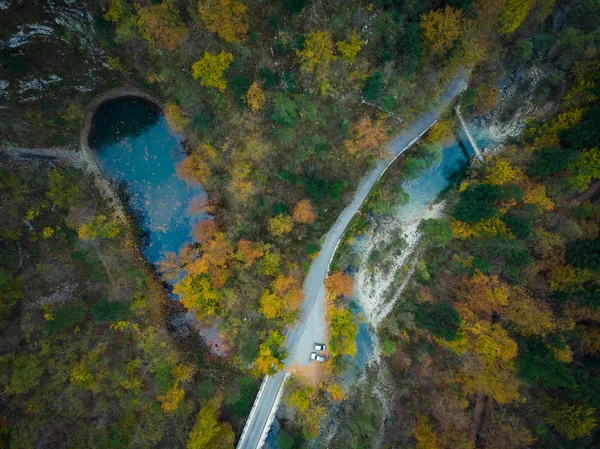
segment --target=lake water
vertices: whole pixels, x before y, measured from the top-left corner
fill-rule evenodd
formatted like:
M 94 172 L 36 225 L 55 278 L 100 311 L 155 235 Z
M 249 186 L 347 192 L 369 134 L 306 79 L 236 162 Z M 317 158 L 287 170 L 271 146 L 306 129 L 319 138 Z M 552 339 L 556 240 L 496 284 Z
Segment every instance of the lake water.
M 185 157 L 179 137 L 170 130 L 159 108 L 149 101 L 135 97 L 123 97 L 100 104 L 94 115 L 89 140 L 90 147 L 95 151 L 97 161 L 102 171 L 112 180 L 126 184 L 130 207 L 140 218 L 142 229 L 145 233 L 142 250 L 147 259 L 154 264 L 163 259 L 167 252 L 178 252 L 184 245 L 192 240 L 192 228 L 201 219 L 207 217 L 191 209 L 194 200 L 205 197 L 205 192 L 200 184 L 190 185 L 176 177 L 176 166 Z

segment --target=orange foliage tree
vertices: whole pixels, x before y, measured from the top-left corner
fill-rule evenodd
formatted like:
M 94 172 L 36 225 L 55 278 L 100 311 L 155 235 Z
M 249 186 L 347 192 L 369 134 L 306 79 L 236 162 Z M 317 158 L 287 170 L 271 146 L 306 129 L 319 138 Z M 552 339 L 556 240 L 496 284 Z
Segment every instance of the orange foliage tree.
M 192 233 L 195 240 L 200 243 L 204 243 L 208 241 L 213 238 L 217 230 L 214 220 L 208 219 L 199 221 L 194 227 Z
M 295 222 L 302 223 L 310 224 L 315 221 L 316 217 L 313 206 L 309 199 L 304 199 L 297 203 L 294 208 L 292 217 Z
M 203 184 L 207 183 L 210 177 L 211 172 L 210 167 L 202 158 L 200 154 L 194 152 L 176 166 L 177 172 L 177 176 L 181 179 L 187 182 L 195 182 Z
M 156 50 L 162 50 L 175 51 L 186 36 L 188 31 L 181 19 L 177 8 L 172 0 L 164 0 L 162 2 L 138 9 L 138 24 L 142 31 L 142 35 Z
M 337 271 L 330 275 L 329 275 L 325 281 L 325 286 L 328 296 L 332 298 L 336 298 L 340 296 L 351 297 L 353 290 L 353 281 L 351 277 L 347 274 L 341 271 Z
M 263 90 L 258 82 L 254 82 L 250 87 L 246 95 L 246 99 L 252 111 L 257 111 L 261 109 L 264 105 L 266 101 L 265 95 Z
M 202 245 L 203 252 L 201 257 L 186 266 L 187 272 L 191 275 L 207 274 L 215 288 L 221 288 L 230 276 L 231 272 L 228 268 L 233 255 L 232 249 L 223 232 L 216 232 L 214 237 Z
M 238 243 L 236 258 L 242 262 L 246 268 L 250 266 L 259 258 L 265 254 L 265 249 L 263 243 L 254 243 L 248 240 L 240 239 Z
M 216 34 L 227 43 L 237 43 L 246 41 L 249 27 L 247 7 L 242 1 L 236 0 L 200 0 L 198 7 L 198 11 L 201 19 L 207 30 Z
M 273 289 L 276 294 L 285 299 L 287 304 L 294 309 L 298 307 L 303 300 L 305 296 L 302 290 L 301 285 L 297 278 L 290 276 L 279 275 L 273 282 Z
M 462 279 L 459 283 L 457 295 L 462 300 L 458 305 L 459 312 L 463 315 L 469 315 L 470 313 L 481 314 L 489 317 L 493 312 L 498 312 L 500 308 L 507 305 L 510 293 L 510 289 L 508 285 L 501 280 L 496 275 L 488 276 L 477 270 L 472 278 Z
M 386 136 L 381 122 L 373 122 L 369 117 L 363 117 L 358 123 L 354 124 L 354 138 L 345 141 L 346 147 L 350 155 L 369 157 L 377 157 L 382 155 Z
M 164 258 L 158 264 L 158 270 L 163 278 L 167 280 L 174 280 L 178 277 L 181 265 L 179 260 L 174 252 L 167 252 Z
M 304 293 L 303 293 L 299 282 L 296 278 L 289 276 L 279 275 L 272 284 L 272 290 L 264 290 L 260 300 L 260 311 L 265 317 L 270 319 L 277 318 L 282 318 L 297 308 L 304 298 Z

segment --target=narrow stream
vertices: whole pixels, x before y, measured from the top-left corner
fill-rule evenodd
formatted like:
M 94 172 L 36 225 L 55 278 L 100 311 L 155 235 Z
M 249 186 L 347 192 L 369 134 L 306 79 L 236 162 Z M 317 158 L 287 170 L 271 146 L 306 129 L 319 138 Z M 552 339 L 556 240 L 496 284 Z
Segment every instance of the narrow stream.
M 414 233 L 419 222 L 430 215 L 431 207 L 442 191 L 459 180 L 464 173 L 474 152 L 461 128 L 457 127 L 458 135 L 442 147 L 440 161 L 421 171 L 416 179 L 403 182 L 403 188 L 410 198 L 409 203 L 396 208 L 393 215 L 396 224 L 381 231 L 389 236 L 396 234 Z M 393 286 L 394 271 L 387 277 L 374 277 L 369 285 L 356 285 L 352 303 L 354 313 L 364 315 L 366 306 L 373 302 L 373 296 L 380 300 L 385 297 L 386 290 Z M 376 346 L 375 330 L 369 324 L 368 319 L 360 325 L 360 331 L 357 337 L 357 353 L 352 371 L 356 380 L 364 371 L 366 362 L 370 360 Z M 369 254 L 375 236 L 365 234 L 357 238 L 353 247 L 354 251 L 362 260 L 362 266 L 359 271 L 368 269 L 369 261 Z M 491 139 L 486 130 L 478 129 L 468 124 L 475 140 L 481 149 L 498 143 Z M 416 237 L 408 238 L 409 245 L 396 259 L 398 269 L 410 263 L 414 246 L 418 240 L 418 232 Z M 385 315 L 385 308 L 380 308 L 378 319 Z M 377 235 L 377 238 L 385 238 L 387 235 Z
M 178 252 L 184 245 L 192 240 L 192 228 L 204 216 L 193 209 L 194 200 L 199 199 L 206 194 L 201 185 L 190 185 L 176 177 L 176 166 L 185 156 L 178 136 L 170 130 L 159 108 L 147 100 L 135 97 L 122 97 L 102 103 L 95 112 L 89 137 L 89 141 L 101 169 L 110 179 L 126 185 L 131 210 L 139 217 L 144 236 L 142 250 L 147 259 L 154 264 L 162 260 L 167 252 Z
M 430 205 L 435 201 L 440 193 L 463 175 L 467 167 L 473 151 L 462 131 L 458 128 L 458 136 L 443 146 L 440 161 L 421 171 L 417 178 L 404 182 L 403 187 L 410 197 L 409 203 L 403 206 L 398 206 L 393 215 L 400 227 L 386 228 L 384 232 L 400 233 L 405 232 L 412 226 L 416 226 L 426 215 Z M 354 358 L 350 359 L 344 373 L 340 379 L 341 383 L 346 390 L 351 389 L 356 383 L 365 371 L 367 365 L 377 350 L 377 338 L 376 333 L 363 307 L 364 302 L 371 300 L 366 298 L 370 292 L 363 291 L 355 285 L 355 292 L 351 301 L 350 307 L 354 315 L 360 317 L 359 332 L 356 338 L 357 352 Z M 354 252 L 362 258 L 363 264 L 368 264 L 369 246 L 374 237 L 366 234 L 355 239 Z M 486 131 L 470 128 L 477 143 L 482 148 L 496 143 L 489 138 Z M 277 449 L 276 437 L 281 427 L 276 420 L 269 434 L 265 448 L 270 449 Z M 323 422 L 322 436 L 327 435 L 327 429 L 335 429 L 335 421 L 331 416 Z M 318 437 L 309 447 L 321 447 L 324 442 Z M 405 257 L 408 261 L 413 248 L 409 248 L 398 258 Z M 379 286 L 379 293 L 383 293 L 387 285 Z M 367 269 L 365 265 L 358 271 Z M 384 283 L 386 279 L 378 281 Z
M 396 225 L 391 228 L 385 228 L 381 231 L 387 234 L 409 232 L 411 228 L 417 226 L 419 221 L 425 217 L 428 209 L 442 191 L 462 176 L 473 153 L 472 149 L 464 146 L 459 135 L 459 139 L 455 139 L 443 146 L 440 161 L 421 171 L 417 178 L 403 182 L 403 190 L 409 194 L 410 199 L 408 204 L 401 206 L 397 206 L 393 213 L 393 217 L 396 221 Z M 377 300 L 383 298 L 386 290 L 392 283 L 393 271 L 390 276 L 374 280 L 372 284 L 373 290 L 366 291 L 359 283 L 355 284 L 355 292 L 352 299 L 351 307 L 355 315 L 359 315 L 363 320 L 359 326 L 359 333 L 356 338 L 357 348 L 357 354 L 353 361 L 352 367 L 342 380 L 346 385 L 350 385 L 364 372 L 365 366 L 371 358 L 377 345 L 375 332 L 363 306 L 374 300 L 369 297 L 374 292 Z M 364 234 L 355 240 L 353 247 L 354 251 L 361 259 L 362 265 L 359 271 L 368 269 L 369 261 L 369 254 L 375 236 Z M 404 261 L 400 265 L 408 262 L 413 247 L 409 247 L 395 259 Z M 385 238 L 387 235 L 377 235 L 377 238 Z

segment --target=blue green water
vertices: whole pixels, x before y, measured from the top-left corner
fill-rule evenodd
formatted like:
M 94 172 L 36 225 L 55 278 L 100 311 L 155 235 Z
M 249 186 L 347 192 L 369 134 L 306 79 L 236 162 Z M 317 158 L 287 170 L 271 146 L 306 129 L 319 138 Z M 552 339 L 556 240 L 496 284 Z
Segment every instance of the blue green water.
M 171 132 L 160 110 L 153 104 L 138 97 L 124 97 L 102 103 L 94 115 L 89 138 L 90 147 L 96 152 L 96 158 L 101 169 L 110 179 L 125 184 L 131 209 L 140 220 L 140 226 L 144 235 L 142 251 L 151 264 L 160 261 L 168 251 L 178 253 L 184 245 L 192 240 L 192 227 L 204 216 L 191 210 L 193 200 L 205 196 L 205 192 L 201 185 L 190 185 L 176 177 L 176 165 L 185 158 L 179 136 Z
M 421 171 L 416 179 L 404 182 L 403 188 L 410 198 L 409 203 L 399 208 L 397 216 L 404 221 L 410 221 L 422 215 L 428 205 L 446 188 L 464 173 L 469 160 L 473 153 L 471 148 L 462 144 L 461 141 L 454 140 L 444 146 L 441 153 L 441 162 L 433 164 L 429 167 Z
M 403 188 L 410 196 L 409 203 L 403 206 L 398 206 L 395 216 L 405 222 L 418 219 L 422 216 L 429 204 L 436 200 L 440 193 L 464 174 L 473 151 L 461 130 L 458 130 L 458 139 L 454 139 L 442 147 L 440 160 L 429 167 L 421 171 L 416 178 L 403 183 Z M 376 334 L 364 317 L 363 311 L 358 301 L 351 301 L 349 305 L 354 316 L 359 318 L 359 331 L 356 337 L 357 352 L 353 358 L 348 357 L 340 381 L 344 387 L 351 390 L 353 386 L 364 372 L 375 348 L 375 342 Z M 265 447 L 269 449 L 278 449 L 276 438 L 280 428 L 279 424 L 276 420 L 268 436 Z M 475 139 L 482 149 L 488 145 L 495 143 L 488 138 L 485 130 L 473 133 Z M 359 254 L 365 244 L 367 235 L 356 237 L 353 250 Z M 329 428 L 332 424 L 333 416 L 329 416 L 322 427 Z
M 442 147 L 440 160 L 429 167 L 421 171 L 415 179 L 406 181 L 402 185 L 405 191 L 410 197 L 408 204 L 396 208 L 395 216 L 406 223 L 415 220 L 421 219 L 426 209 L 438 196 L 442 191 L 455 182 L 465 173 L 469 160 L 473 154 L 473 150 L 468 143 L 462 144 L 468 140 L 459 132 L 458 139 L 454 139 Z M 343 380 L 348 383 L 357 378 L 364 372 L 365 367 L 373 352 L 375 333 L 366 322 L 360 322 L 359 327 L 359 332 L 356 338 L 357 352 L 350 369 Z M 477 142 L 482 148 L 492 143 L 486 138 L 486 134 L 482 132 L 475 135 Z M 361 236 L 355 240 L 354 251 L 360 253 L 366 242 L 366 236 Z M 358 302 L 352 302 L 351 308 L 355 316 L 360 316 L 362 310 Z

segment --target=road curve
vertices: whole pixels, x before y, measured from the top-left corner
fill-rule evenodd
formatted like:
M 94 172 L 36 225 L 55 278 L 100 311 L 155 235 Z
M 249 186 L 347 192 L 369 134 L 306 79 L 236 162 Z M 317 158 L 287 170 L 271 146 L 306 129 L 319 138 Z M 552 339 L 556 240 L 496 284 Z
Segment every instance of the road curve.
M 324 281 L 334 254 L 346 228 L 365 200 L 373 186 L 395 159 L 414 143 L 436 122 L 458 94 L 467 86 L 467 74 L 462 70 L 449 84 L 446 90 L 442 93 L 438 104 L 420 116 L 389 144 L 388 157 L 377 162 L 375 167 L 364 176 L 359 185 L 350 204 L 344 209 L 325 237 L 318 256 L 313 260 L 303 286 L 305 299 L 301 306 L 301 318 L 298 324 L 287 332 L 286 338 L 289 355 L 285 362 L 285 369 L 272 376 L 267 376 L 264 380 L 236 449 L 259 449 L 263 444 L 276 410 L 276 406 L 283 389 L 284 371 L 292 364 L 309 365 L 313 342 L 324 342 L 326 334 L 324 318 L 324 300 L 325 296 Z

